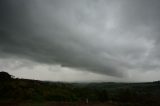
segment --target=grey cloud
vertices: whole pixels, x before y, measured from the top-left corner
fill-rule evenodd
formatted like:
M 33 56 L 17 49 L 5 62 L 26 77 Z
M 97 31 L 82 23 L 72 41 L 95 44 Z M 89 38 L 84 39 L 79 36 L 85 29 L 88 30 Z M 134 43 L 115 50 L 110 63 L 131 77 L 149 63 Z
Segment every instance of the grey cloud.
M 149 0 L 134 1 L 132 0 L 109 1 L 111 0 L 103 1 L 84 1 L 86 0 L 78 1 L 61 1 L 57 0 L 53 1 L 49 0 L 45 1 L 39 0 L 18 0 L 15 2 L 6 0 L 0 2 L 0 57 L 3 58 L 17 57 L 34 61 L 47 64 L 59 64 L 62 66 L 69 67 L 78 68 L 96 73 L 104 74 L 114 76 L 122 76 L 129 70 L 138 69 L 145 70 L 153 70 L 156 63 L 146 62 L 155 59 L 157 51 L 154 51 L 158 48 L 155 44 L 155 42 L 158 42 L 159 27 L 159 21 L 160 17 L 159 13 L 160 5 L 159 1 L 153 0 L 152 4 Z M 148 66 L 154 67 L 149 69 Z M 160 67 L 157 63 L 156 67 Z

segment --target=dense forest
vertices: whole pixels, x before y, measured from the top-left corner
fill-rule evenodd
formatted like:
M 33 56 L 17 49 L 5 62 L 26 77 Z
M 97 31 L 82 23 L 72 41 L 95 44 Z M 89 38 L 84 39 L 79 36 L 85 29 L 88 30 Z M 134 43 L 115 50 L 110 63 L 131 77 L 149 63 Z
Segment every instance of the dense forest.
M 114 83 L 110 82 L 94 83 L 72 83 L 54 82 L 44 81 L 32 80 L 15 78 L 7 73 L 5 72 L 0 72 L 0 103 L 6 101 L 37 102 L 48 102 L 52 101 L 57 102 L 67 102 L 76 103 L 74 102 L 80 103 L 78 102 L 87 103 L 92 103 L 97 102 L 104 103 L 106 102 L 116 104 L 115 106 L 160 106 L 160 82 L 158 81 L 154 82 L 142 83 Z

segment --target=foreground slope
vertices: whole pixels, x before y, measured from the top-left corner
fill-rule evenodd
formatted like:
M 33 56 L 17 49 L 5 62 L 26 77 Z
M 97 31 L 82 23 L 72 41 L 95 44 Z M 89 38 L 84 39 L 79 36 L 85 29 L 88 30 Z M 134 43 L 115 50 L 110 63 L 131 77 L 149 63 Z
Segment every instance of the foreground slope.
M 12 105 L 15 104 L 18 106 L 18 104 L 31 106 L 31 104 L 34 104 L 39 106 L 43 105 L 44 106 L 51 106 L 49 105 L 56 106 L 82 106 L 88 105 L 97 106 L 108 106 L 112 105 L 119 106 L 117 105 L 126 106 L 144 106 L 142 105 L 149 106 L 160 106 L 160 83 L 159 81 L 155 82 L 141 83 L 91 83 L 72 83 L 52 82 L 40 81 L 36 80 L 20 79 L 14 78 L 10 76 L 3 78 L 1 77 L 5 77 L 0 75 L 0 106 L 3 105 L 3 106 L 11 103 Z

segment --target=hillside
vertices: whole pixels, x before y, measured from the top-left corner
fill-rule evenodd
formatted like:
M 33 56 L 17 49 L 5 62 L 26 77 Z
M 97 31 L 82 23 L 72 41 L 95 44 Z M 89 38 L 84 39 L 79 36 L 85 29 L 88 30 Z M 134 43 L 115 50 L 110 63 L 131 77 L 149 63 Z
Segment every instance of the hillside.
M 53 82 L 41 81 L 35 80 L 21 79 L 9 77 L 1 78 L 5 76 L 0 76 L 0 104 L 2 104 L 7 101 L 8 102 L 19 102 L 30 103 L 28 102 L 35 103 L 48 103 L 52 102 L 56 103 L 79 103 L 86 104 L 91 103 L 92 105 L 98 103 L 111 103 L 117 106 L 119 105 L 124 106 L 142 106 L 142 104 L 146 106 L 160 106 L 160 83 L 159 81 L 155 82 L 141 83 L 113 83 L 109 82 L 97 83 L 71 83 Z M 73 105 L 76 106 L 75 104 Z M 96 105 L 99 106 L 101 105 Z

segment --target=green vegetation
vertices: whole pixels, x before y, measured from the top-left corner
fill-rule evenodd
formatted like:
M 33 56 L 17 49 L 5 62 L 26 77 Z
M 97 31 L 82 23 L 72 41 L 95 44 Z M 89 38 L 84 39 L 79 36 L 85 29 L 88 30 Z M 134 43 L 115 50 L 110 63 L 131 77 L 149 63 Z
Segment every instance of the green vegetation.
M 142 106 L 142 104 L 146 106 L 160 106 L 160 100 L 159 102 L 160 94 L 160 83 L 159 81 L 155 82 L 145 83 L 69 83 L 51 82 L 47 82 L 35 80 L 31 80 L 23 79 L 12 78 L 9 74 L 0 72 L 0 101 L 13 101 L 34 102 L 39 102 L 37 103 L 46 102 L 72 102 L 70 103 L 79 102 L 86 102 L 87 100 L 90 102 L 113 102 L 119 104 L 117 105 L 126 106 Z

